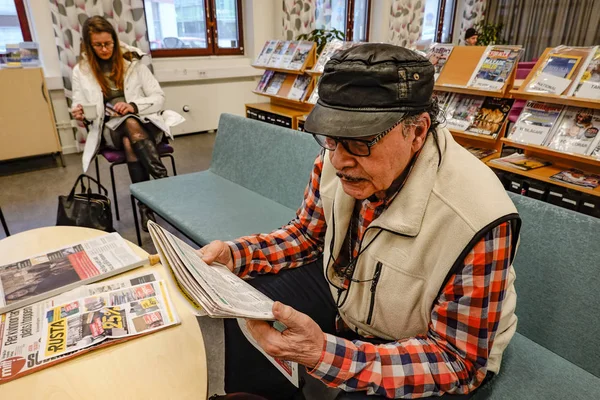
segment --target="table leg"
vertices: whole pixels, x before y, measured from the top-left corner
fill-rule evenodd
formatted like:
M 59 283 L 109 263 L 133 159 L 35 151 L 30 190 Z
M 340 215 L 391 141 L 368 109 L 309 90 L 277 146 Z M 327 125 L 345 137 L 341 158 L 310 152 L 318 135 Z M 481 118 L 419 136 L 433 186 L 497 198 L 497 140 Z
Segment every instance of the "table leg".
M 136 229 L 136 233 L 138 246 L 142 247 L 142 244 L 140 230 L 138 223 L 137 212 L 136 201 L 134 196 L 130 194 L 131 200 L 132 208 L 134 223 Z

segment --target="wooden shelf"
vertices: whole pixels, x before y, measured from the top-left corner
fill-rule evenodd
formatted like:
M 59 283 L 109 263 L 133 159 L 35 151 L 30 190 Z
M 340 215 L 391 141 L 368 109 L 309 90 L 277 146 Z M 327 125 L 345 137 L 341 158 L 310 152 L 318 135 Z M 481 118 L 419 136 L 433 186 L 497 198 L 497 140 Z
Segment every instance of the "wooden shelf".
M 548 157 L 550 158 L 550 161 L 557 159 L 565 160 L 575 162 L 581 165 L 587 165 L 600 168 L 600 159 L 588 156 L 562 152 L 551 149 L 547 147 L 523 143 L 512 140 L 508 138 L 502 138 L 501 141 L 510 146 L 518 148 Z M 585 167 L 576 166 L 575 168 L 585 169 Z
M 306 71 L 303 69 L 298 70 L 284 69 L 271 67 L 265 66 L 258 66 L 253 64 L 252 67 L 259 69 L 266 70 L 271 70 L 276 72 L 280 72 L 292 74 L 297 75 L 303 75 Z
M 566 105 L 585 108 L 600 109 L 600 100 L 579 98 L 571 96 L 536 93 L 531 93 L 519 90 L 513 90 L 509 93 L 514 97 L 519 99 L 535 101 L 562 105 Z M 523 89 L 524 85 L 520 88 Z
M 292 109 L 271 103 L 250 103 L 246 104 L 246 108 L 252 108 L 257 109 L 263 111 L 281 115 L 292 118 L 296 118 L 300 116 L 303 116 L 306 112 L 302 110 Z
M 320 76 L 324 73 L 323 72 L 311 70 L 305 70 L 305 73 L 309 75 L 314 77 L 315 76 Z
M 482 96 L 499 97 L 505 97 L 505 91 L 491 91 L 479 89 L 468 87 L 464 87 L 448 85 L 436 85 L 434 86 L 434 90 L 448 92 L 465 94 L 470 95 Z
M 480 141 L 489 142 L 487 143 L 495 144 L 498 138 L 498 136 L 494 137 L 487 135 L 471 133 L 449 129 L 450 132 L 453 136 L 458 137 L 469 139 L 474 139 Z
M 310 104 L 303 101 L 300 101 L 286 97 L 282 96 L 269 94 L 262 92 L 257 91 L 252 89 L 252 93 L 262 96 L 263 96 L 280 100 L 282 100 L 293 103 L 297 103 L 299 105 L 305 105 Z
M 572 168 L 572 166 L 563 165 L 557 164 L 526 171 L 502 165 L 500 165 L 488 162 L 487 165 L 491 168 L 501 170 L 519 175 L 541 181 L 564 187 L 595 196 L 600 197 L 600 186 L 594 189 L 586 188 L 564 182 L 551 180 L 550 176 L 557 174 L 557 173 L 567 169 Z

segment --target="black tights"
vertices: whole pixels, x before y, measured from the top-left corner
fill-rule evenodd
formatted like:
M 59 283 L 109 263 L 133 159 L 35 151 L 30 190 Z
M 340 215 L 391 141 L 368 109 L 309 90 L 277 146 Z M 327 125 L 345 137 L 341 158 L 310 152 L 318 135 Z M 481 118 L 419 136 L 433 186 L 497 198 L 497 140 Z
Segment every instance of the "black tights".
M 127 162 L 137 162 L 138 158 L 131 145 L 142 140 L 148 139 L 152 136 L 147 129 L 135 118 L 127 118 L 120 126 L 117 130 L 111 133 L 113 140 L 113 144 L 122 143 L 126 156 Z

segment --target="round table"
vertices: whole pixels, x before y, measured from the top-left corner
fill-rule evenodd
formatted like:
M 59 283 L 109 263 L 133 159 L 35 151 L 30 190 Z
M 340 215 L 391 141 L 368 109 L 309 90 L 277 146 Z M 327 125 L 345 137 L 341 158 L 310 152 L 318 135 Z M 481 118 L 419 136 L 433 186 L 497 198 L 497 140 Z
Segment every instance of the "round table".
M 196 318 L 169 284 L 171 297 L 181 321 L 180 325 L 107 347 L 102 348 L 0 385 L 0 399 L 94 399 L 105 400 L 108 396 L 126 399 L 202 399 L 207 397 L 207 376 L 206 355 L 202 335 Z M 86 228 L 60 226 L 36 229 L 13 235 L 0 241 L 0 265 L 101 235 L 106 233 Z M 165 270 L 158 264 L 153 266 L 147 265 L 117 276 L 118 278 L 152 270 L 165 278 Z M 128 242 L 136 253 L 144 257 L 149 256 L 142 248 Z

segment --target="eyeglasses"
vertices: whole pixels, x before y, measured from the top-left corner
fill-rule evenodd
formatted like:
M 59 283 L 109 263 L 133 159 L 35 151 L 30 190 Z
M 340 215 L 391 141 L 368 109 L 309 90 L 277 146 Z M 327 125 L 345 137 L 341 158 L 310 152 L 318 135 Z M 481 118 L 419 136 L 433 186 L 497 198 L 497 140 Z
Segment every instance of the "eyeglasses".
M 91 45 L 95 48 L 99 50 L 103 48 L 105 48 L 108 50 L 112 49 L 114 45 L 114 42 L 108 42 L 106 43 L 94 43 Z
M 319 145 L 325 149 L 331 151 L 335 151 L 337 145 L 341 143 L 345 150 L 351 154 L 358 157 L 366 157 L 370 155 L 371 148 L 393 129 L 393 128 L 380 133 L 371 140 L 351 139 L 344 139 L 337 137 L 318 134 L 313 134 L 313 136 Z

